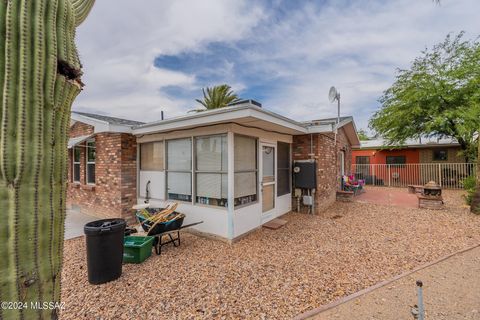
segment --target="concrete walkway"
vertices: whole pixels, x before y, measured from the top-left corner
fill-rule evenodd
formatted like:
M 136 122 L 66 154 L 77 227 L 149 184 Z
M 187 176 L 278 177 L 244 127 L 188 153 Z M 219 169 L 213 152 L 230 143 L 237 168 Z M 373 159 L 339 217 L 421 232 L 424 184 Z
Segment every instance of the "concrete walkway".
M 99 220 L 99 218 L 81 213 L 79 210 L 68 209 L 67 211 L 65 225 L 65 240 L 71 239 L 79 236 L 84 235 L 83 227 L 87 223 L 95 220 Z
M 379 187 L 366 187 L 365 191 L 355 196 L 353 200 L 357 202 L 378 204 L 382 205 L 386 205 L 399 207 L 418 208 L 418 199 L 416 195 L 408 193 L 407 188 Z
M 417 303 L 416 280 L 422 280 L 424 285 L 424 301 L 426 313 L 426 319 L 445 320 L 467 319 L 472 320 L 480 319 L 480 246 L 455 255 L 387 284 L 379 288 L 369 291 L 364 295 L 347 301 L 334 307 L 309 318 L 317 320 L 336 319 L 359 319 L 380 319 L 384 320 L 413 319 L 410 308 Z

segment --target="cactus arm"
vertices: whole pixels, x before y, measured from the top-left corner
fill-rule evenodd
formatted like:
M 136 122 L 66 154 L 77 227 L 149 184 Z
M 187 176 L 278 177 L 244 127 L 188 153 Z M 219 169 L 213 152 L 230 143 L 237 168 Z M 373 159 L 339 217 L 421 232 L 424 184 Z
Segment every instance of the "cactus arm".
M 88 15 L 94 4 L 95 0 L 71 0 L 75 12 L 75 16 L 76 26 L 79 26 L 85 20 Z
M 38 279 L 35 284 L 37 287 L 37 297 L 38 301 L 44 301 L 45 282 L 40 279 L 48 279 L 46 274 L 42 273 L 41 264 L 43 260 L 44 252 L 44 248 L 40 245 L 41 233 L 44 230 L 41 221 L 41 210 L 40 206 L 41 192 L 41 185 L 46 182 L 41 179 L 42 165 L 44 151 L 44 141 L 43 132 L 44 128 L 45 90 L 43 83 L 45 77 L 43 68 L 46 62 L 46 47 L 45 26 L 42 19 L 36 17 L 34 27 L 36 35 L 34 41 L 35 55 L 33 80 L 34 86 L 33 90 L 35 99 L 33 103 L 36 107 L 32 112 L 34 116 L 33 122 L 35 125 L 33 136 L 31 142 L 34 149 L 36 157 L 32 161 L 34 164 L 33 184 L 34 190 L 33 199 L 34 223 L 32 240 L 34 263 L 34 278 Z M 35 12 L 38 12 L 40 17 L 45 16 L 45 10 L 48 9 L 46 1 L 35 1 Z
M 71 105 L 82 88 L 80 64 L 74 42 L 75 28 L 79 22 L 79 16 L 83 20 L 94 1 L 83 3 L 72 0 L 17 0 L 13 1 L 0 1 L 0 239 L 0 301 L 49 302 L 60 301 L 60 290 L 65 212 L 68 131 Z M 0 319 L 57 319 L 57 310 L 37 310 L 31 308 L 23 310 L 0 310 Z
M 15 137 L 16 109 L 15 111 L 16 101 L 16 96 L 15 92 L 18 73 L 17 49 L 18 43 L 18 30 L 16 26 L 18 22 L 19 10 L 20 1 L 9 1 L 5 13 L 6 30 L 5 41 L 5 76 L 3 89 L 2 112 L 2 136 L 0 142 L 0 167 L 1 173 L 7 185 L 12 185 L 15 166 L 16 150 L 12 144 L 8 143 L 9 138 Z
M 15 137 L 15 130 L 11 128 L 15 122 L 15 114 L 16 96 L 13 91 L 17 80 L 17 67 L 16 52 L 18 32 L 16 26 L 19 13 L 19 1 L 8 2 L 3 1 L 2 10 L 4 20 L 2 21 L 5 26 L 4 57 L 4 73 L 2 87 L 3 88 L 1 109 L 2 117 L 0 125 L 0 175 L 1 179 L 0 183 L 0 212 L 5 214 L 4 221 L 0 235 L 0 241 L 7 243 L 0 250 L 2 257 L 0 260 L 1 273 L 0 280 L 0 296 L 2 301 L 18 301 L 19 297 L 17 288 L 16 275 L 17 271 L 15 267 L 13 257 L 14 237 L 10 236 L 14 231 L 14 227 L 15 217 L 14 213 L 12 180 L 13 172 L 12 164 L 16 156 L 16 150 L 10 145 L 9 141 Z M 9 310 L 1 310 L 2 314 L 2 318 L 8 318 L 13 312 Z

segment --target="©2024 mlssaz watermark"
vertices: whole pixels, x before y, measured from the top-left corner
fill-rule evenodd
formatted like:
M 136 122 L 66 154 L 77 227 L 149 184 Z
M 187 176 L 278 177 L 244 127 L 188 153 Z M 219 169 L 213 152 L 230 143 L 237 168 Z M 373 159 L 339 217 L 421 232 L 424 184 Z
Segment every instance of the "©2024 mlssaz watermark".
M 25 302 L 18 301 L 14 302 L 10 301 L 0 301 L 0 309 L 5 310 L 33 309 L 36 310 L 49 310 L 56 309 L 65 310 L 65 302 L 57 302 L 49 301 L 51 302 L 46 301 L 42 302 L 37 301 Z

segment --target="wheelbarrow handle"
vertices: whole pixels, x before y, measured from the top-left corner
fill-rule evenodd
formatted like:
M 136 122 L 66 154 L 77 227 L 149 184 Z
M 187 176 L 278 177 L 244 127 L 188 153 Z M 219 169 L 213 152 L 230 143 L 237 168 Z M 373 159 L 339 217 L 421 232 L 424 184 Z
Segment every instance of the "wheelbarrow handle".
M 180 229 L 182 229 L 190 227 L 201 224 L 204 222 L 202 221 L 194 223 L 193 223 L 186 225 L 181 226 Z

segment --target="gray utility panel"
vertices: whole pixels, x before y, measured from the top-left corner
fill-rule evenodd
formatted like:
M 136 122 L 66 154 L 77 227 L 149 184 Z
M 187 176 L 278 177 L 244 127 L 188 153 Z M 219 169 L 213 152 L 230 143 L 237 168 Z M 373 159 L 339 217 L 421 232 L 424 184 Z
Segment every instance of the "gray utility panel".
M 303 162 L 295 161 L 294 164 L 293 176 L 294 180 L 294 188 L 311 189 L 316 189 L 316 162 Z

